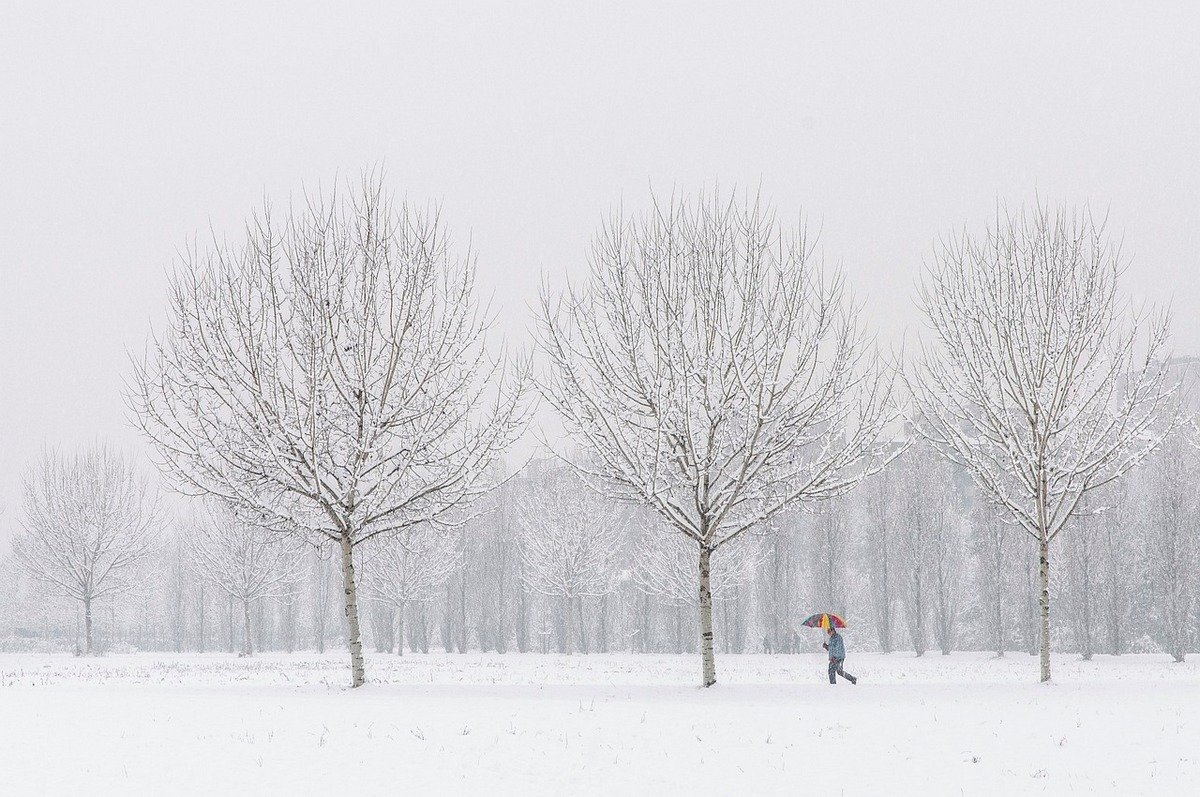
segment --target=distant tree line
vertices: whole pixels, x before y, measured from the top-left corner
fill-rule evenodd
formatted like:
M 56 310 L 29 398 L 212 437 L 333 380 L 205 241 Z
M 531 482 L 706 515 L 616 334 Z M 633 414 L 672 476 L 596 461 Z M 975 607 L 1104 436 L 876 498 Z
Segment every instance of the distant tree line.
M 594 238 L 585 277 L 540 299 L 535 353 L 530 360 L 489 347 L 490 312 L 474 301 L 474 252 L 455 249 L 437 209 L 395 204 L 374 175 L 278 216 L 267 206 L 248 222 L 244 241 L 188 250 L 171 279 L 169 319 L 130 379 L 128 403 L 172 487 L 192 497 L 180 517 L 169 517 L 126 458 L 100 445 L 75 453 L 49 450 L 28 473 L 13 553 L 3 561 L 3 644 L 9 648 L 68 642 L 82 652 L 129 649 L 240 652 L 346 649 L 353 686 L 367 681 L 366 647 L 382 652 L 699 652 L 703 685 L 717 682 L 717 653 L 798 653 L 814 644 L 798 623 L 812 611 L 834 611 L 849 619 L 860 650 L 1037 652 L 1042 680 L 1050 680 L 1051 649 L 1083 655 L 1161 650 L 1180 660 L 1200 644 L 1200 538 L 1195 497 L 1200 449 L 1191 397 L 1192 363 L 1168 357 L 1168 316 L 1130 311 L 1116 284 L 1125 261 L 1086 214 L 1017 211 L 980 235 L 965 233 L 940 244 L 917 290 L 925 328 L 911 357 L 883 358 L 841 273 L 821 263 L 803 226 L 786 227 L 759 197 L 675 197 L 641 216 L 611 218 Z M 527 428 L 537 398 L 558 414 L 568 436 L 556 454 L 510 472 L 503 455 Z

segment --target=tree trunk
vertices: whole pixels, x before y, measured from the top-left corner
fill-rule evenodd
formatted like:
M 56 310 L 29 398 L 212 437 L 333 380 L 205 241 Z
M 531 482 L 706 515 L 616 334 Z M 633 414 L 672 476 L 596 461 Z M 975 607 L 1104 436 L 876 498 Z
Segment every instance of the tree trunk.
M 85 654 L 89 656 L 93 654 L 93 629 L 92 602 L 90 598 L 86 598 L 84 602 L 85 628 Z
M 289 596 L 285 604 L 285 627 L 286 631 L 285 642 L 285 648 L 287 653 L 293 653 L 295 649 L 296 621 L 295 601 L 293 597 Z
M 199 620 L 198 637 L 198 652 L 204 653 L 205 649 L 205 629 L 206 609 L 205 590 L 202 582 L 199 587 L 199 597 L 198 616 Z
M 241 655 L 249 658 L 253 653 L 251 630 L 251 603 L 249 599 L 243 599 L 244 635 Z
M 917 657 L 922 657 L 926 649 L 925 609 L 922 578 L 920 569 L 921 565 L 919 563 L 913 572 L 911 588 L 911 605 L 909 610 L 911 617 L 911 633 L 914 651 Z
M 589 645 L 587 633 L 587 629 L 582 596 L 576 596 L 580 635 L 580 652 L 585 655 L 589 653 Z
M 1083 635 L 1081 652 L 1083 660 L 1090 661 L 1093 656 L 1092 621 L 1091 602 L 1092 604 L 1090 570 L 1090 560 L 1089 555 L 1085 553 L 1082 596 L 1083 603 L 1082 610 L 1082 621 Z M 1087 545 L 1091 542 L 1085 540 L 1083 544 Z
M 1003 575 L 998 566 L 995 576 L 996 580 L 996 593 L 993 607 L 994 613 L 995 641 L 997 656 L 1003 658 L 1005 654 L 1006 644 L 1006 638 L 1004 622 L 1004 588 Z
M 571 598 L 565 595 L 560 604 L 556 624 L 559 632 L 560 646 L 560 652 L 570 655 L 573 653 L 573 645 L 570 618 Z
M 1027 562 L 1025 567 L 1026 579 L 1026 620 L 1025 624 L 1027 641 L 1027 648 L 1030 655 L 1038 655 L 1040 648 L 1040 592 L 1037 587 L 1037 581 L 1033 575 L 1034 568 Z
M 1004 551 L 1004 527 L 993 522 L 986 527 L 990 536 L 986 538 L 988 554 L 988 559 L 994 579 L 994 589 L 992 609 L 993 613 L 993 625 L 995 648 L 998 658 L 1003 658 L 1005 654 L 1007 638 L 1004 620 L 1004 609 L 1006 584 L 1004 567 L 1006 563 Z
M 269 623 L 269 619 L 266 614 L 266 601 L 260 598 L 254 605 L 254 612 L 256 620 L 255 626 L 257 630 L 255 635 L 257 638 L 257 650 L 262 651 L 268 649 L 269 639 L 268 631 Z M 254 649 L 251 648 L 251 655 Z
M 365 664 L 361 640 L 356 581 L 352 553 L 352 545 L 349 535 L 342 535 L 341 540 L 343 587 L 345 599 L 345 610 L 348 626 L 348 639 L 352 669 L 352 687 L 359 687 L 365 683 Z
M 420 644 L 421 652 L 426 654 L 430 653 L 431 635 L 430 625 L 428 620 L 426 608 L 428 604 L 422 600 L 418 605 L 417 615 L 420 632 Z
M 517 604 L 516 635 L 516 643 L 518 651 L 522 653 L 530 652 L 529 632 L 529 613 L 528 600 L 524 589 L 520 587 L 518 582 Z
M 642 653 L 648 653 L 654 650 L 654 604 L 649 594 L 642 594 L 643 608 L 643 614 L 644 632 L 641 638 L 642 648 Z
M 467 596 L 468 582 L 465 569 L 459 581 L 459 607 L 458 607 L 460 623 L 459 628 L 458 649 L 458 653 L 463 654 L 468 653 L 469 643 L 469 635 L 467 611 Z
M 677 655 L 685 653 L 685 648 L 683 640 L 683 624 L 682 619 L 683 611 L 683 607 L 678 604 L 673 605 L 674 623 L 674 651 Z
M 1115 575 L 1116 565 L 1109 563 L 1114 573 L 1110 578 L 1109 638 L 1110 653 L 1115 656 L 1122 654 L 1120 597 L 1119 590 L 1120 588 Z
M 1050 571 L 1049 550 L 1049 543 L 1044 532 L 1039 542 L 1039 572 L 1040 592 L 1039 597 L 1040 619 L 1040 682 L 1047 682 L 1051 680 L 1050 657 L 1050 606 L 1049 575 Z
M 404 623 L 405 605 L 402 601 L 397 609 L 396 614 L 397 618 L 396 623 L 396 632 L 395 648 L 397 656 L 403 656 L 404 648 Z
M 502 544 L 498 544 L 498 558 L 496 598 L 495 648 L 498 653 L 503 654 L 508 651 L 507 605 L 508 589 L 505 576 L 507 571 L 506 563 L 507 559 L 507 548 Z
M 702 663 L 702 682 L 704 687 L 710 687 L 716 683 L 716 676 L 713 640 L 713 612 L 711 586 L 711 551 L 706 547 L 701 547 L 699 562 L 699 616 Z
M 599 651 L 602 653 L 608 653 L 610 648 L 609 641 L 608 616 L 608 606 L 609 596 L 606 594 L 601 596 L 599 609 L 598 644 Z

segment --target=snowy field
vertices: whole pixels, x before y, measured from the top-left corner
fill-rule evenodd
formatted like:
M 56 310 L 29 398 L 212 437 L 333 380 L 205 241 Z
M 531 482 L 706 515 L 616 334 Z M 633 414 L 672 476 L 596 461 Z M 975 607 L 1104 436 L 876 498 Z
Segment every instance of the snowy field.
M 716 794 L 1186 794 L 1200 790 L 1200 664 L 1171 664 L 1167 656 L 1098 657 L 1093 663 L 1057 656 L 1054 685 L 1036 685 L 1036 659 L 1020 653 L 999 660 L 988 654 L 852 656 L 847 667 L 862 678 L 859 686 L 828 686 L 820 656 L 719 656 L 719 686 L 699 690 L 697 656 L 372 655 L 368 660 L 370 684 L 357 691 L 347 689 L 344 655 L 265 655 L 247 660 L 228 655 L 117 654 L 100 659 L 0 654 L 0 790 L 5 794 Z

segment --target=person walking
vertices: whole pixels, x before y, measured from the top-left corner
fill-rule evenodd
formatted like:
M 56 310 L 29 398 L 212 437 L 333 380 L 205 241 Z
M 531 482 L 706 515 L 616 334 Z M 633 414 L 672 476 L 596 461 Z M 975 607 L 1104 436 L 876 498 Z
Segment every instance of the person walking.
M 828 675 L 831 684 L 836 684 L 836 675 L 840 675 L 845 679 L 856 685 L 857 681 L 856 677 L 845 672 L 842 667 L 845 657 L 845 650 L 843 638 L 831 623 L 828 629 L 828 639 L 822 646 L 828 651 L 829 659 Z

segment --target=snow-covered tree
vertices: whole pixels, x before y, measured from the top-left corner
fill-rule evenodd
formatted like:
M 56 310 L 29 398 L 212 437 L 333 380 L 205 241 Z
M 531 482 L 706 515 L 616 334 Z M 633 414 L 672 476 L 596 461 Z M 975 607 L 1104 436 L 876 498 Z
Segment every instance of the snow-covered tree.
M 84 653 L 93 653 L 93 608 L 96 601 L 130 592 L 144 575 L 138 568 L 155 547 L 162 518 L 158 500 L 128 458 L 101 443 L 71 454 L 47 449 L 24 479 L 22 528 L 12 543 L 16 561 L 22 570 L 44 586 L 52 594 L 81 603 L 84 616 Z
M 1190 430 L 1185 427 L 1170 436 L 1152 461 L 1154 465 L 1142 480 L 1141 523 L 1146 556 L 1150 611 L 1140 614 L 1147 626 L 1142 630 L 1158 641 L 1176 661 L 1184 661 L 1194 626 L 1197 601 L 1200 596 L 1200 505 L 1197 489 L 1200 484 L 1200 453 L 1188 441 Z
M 314 644 L 318 652 L 323 654 L 333 621 L 332 616 L 337 607 L 336 586 L 340 579 L 329 547 L 315 547 L 310 558 L 310 571 L 308 575 L 308 590 L 311 628 Z
M 692 544 L 687 538 L 660 528 L 662 521 L 651 517 L 632 537 L 630 577 L 637 590 L 660 601 L 675 610 L 677 619 L 682 609 L 696 609 L 700 599 L 695 586 L 695 565 Z M 710 598 L 715 601 L 720 601 L 750 584 L 763 557 L 763 540 L 757 535 L 740 537 L 724 549 L 722 556 L 714 560 L 710 575 Z M 683 651 L 685 646 L 678 627 L 676 631 L 676 650 Z
M 558 624 L 561 650 L 571 653 L 571 613 L 575 613 L 581 652 L 589 652 L 584 598 L 603 598 L 615 590 L 626 528 L 625 519 L 602 502 L 570 467 L 545 467 L 539 475 L 526 483 L 526 488 L 518 499 L 517 516 L 519 527 L 518 543 L 522 565 L 522 580 L 529 590 L 556 600 L 559 604 Z
M 807 541 L 805 547 L 808 562 L 811 569 L 807 579 L 809 586 L 809 606 L 816 611 L 831 611 L 840 615 L 848 614 L 850 576 L 852 563 L 848 519 L 844 502 L 827 502 L 815 511 L 802 516 Z
M 941 244 L 920 290 L 920 303 L 931 332 L 913 376 L 916 427 L 941 453 L 964 467 L 985 495 L 1036 542 L 1038 558 L 1041 681 L 1050 680 L 1050 545 L 1079 510 L 1083 496 L 1125 475 L 1158 445 L 1170 421 L 1172 388 L 1162 362 L 1169 327 L 1165 316 L 1147 320 L 1135 315 L 1126 323 L 1126 303 L 1119 298 L 1117 283 L 1122 266 L 1120 255 L 1090 219 L 1040 209 L 1010 216 L 982 238 L 965 233 Z
M 588 479 L 606 494 L 650 507 L 664 520 L 663 530 L 690 540 L 695 556 L 693 590 L 697 592 L 703 685 L 716 683 L 711 582 L 712 555 L 791 507 L 844 494 L 877 463 L 888 387 L 865 342 L 857 308 L 844 293 L 841 277 L 829 276 L 814 258 L 804 232 L 785 233 L 763 204 L 702 197 L 692 201 L 673 201 L 636 220 L 613 219 L 593 241 L 589 280 L 556 298 L 542 296 L 539 345 L 550 365 L 541 392 L 588 455 Z
M 413 603 L 430 601 L 437 595 L 451 575 L 460 569 L 463 563 L 462 537 L 455 530 L 437 529 L 411 529 L 399 535 L 377 539 L 364 549 L 363 581 L 364 593 L 368 599 L 389 606 L 395 613 L 395 649 L 397 655 L 403 655 L 405 633 L 404 620 L 407 607 Z
M 805 560 L 809 554 L 800 543 L 800 535 L 793 518 L 783 515 L 768 524 L 763 534 L 760 565 L 758 569 L 758 603 L 764 635 L 762 645 L 764 652 L 783 652 L 789 648 L 794 638 L 795 614 L 799 605 Z M 784 525 L 783 520 L 793 521 Z
M 914 651 L 920 656 L 928 649 L 930 633 L 943 653 L 949 653 L 954 643 L 960 599 L 961 568 L 965 543 L 962 531 L 962 506 L 953 468 L 926 444 L 919 444 L 910 448 L 893 464 L 895 493 L 892 499 L 898 593 Z
M 169 323 L 136 370 L 131 397 L 142 430 L 158 449 L 165 471 L 185 490 L 219 497 L 264 526 L 337 548 L 340 558 L 353 686 L 365 681 L 353 550 L 372 538 L 447 522 L 485 489 L 488 466 L 524 427 L 524 377 L 505 381 L 502 364 L 488 359 L 484 339 L 489 320 L 473 301 L 474 258 L 454 255 L 439 214 L 394 205 L 378 181 L 368 177 L 329 198 L 314 196 L 280 220 L 267 208 L 252 218 L 240 245 L 216 244 L 206 253 L 191 251 L 171 278 Z
M 943 655 L 948 655 L 957 645 L 961 612 L 966 578 L 963 571 L 967 558 L 966 528 L 963 517 L 961 500 L 947 501 L 948 506 L 931 530 L 928 571 L 932 593 L 931 614 L 933 632 L 935 641 Z
M 893 465 L 870 478 L 855 495 L 855 505 L 869 577 L 870 611 L 880 649 L 884 653 L 891 653 L 895 647 L 894 631 L 895 611 L 898 598 L 896 584 L 901 573 L 898 563 L 897 545 L 898 527 L 895 516 L 898 469 Z
M 1084 660 L 1091 660 L 1095 652 L 1098 634 L 1099 610 L 1098 602 L 1101 596 L 1101 581 L 1100 570 L 1103 554 L 1103 514 L 1090 513 L 1086 511 L 1091 498 L 1085 498 L 1081 505 L 1082 514 L 1076 521 L 1071 534 L 1063 538 L 1061 547 L 1064 561 L 1060 582 L 1063 603 L 1075 649 Z
M 182 530 L 189 561 L 198 576 L 214 586 L 240 607 L 243 619 L 242 656 L 252 656 L 251 606 L 264 599 L 285 597 L 296 590 L 305 564 L 302 544 L 293 537 L 252 525 L 218 502 L 210 501 L 198 510 Z
M 1102 565 L 1101 610 L 1108 651 L 1111 655 L 1119 655 L 1128 649 L 1130 628 L 1135 612 L 1140 570 L 1135 566 L 1138 537 L 1135 531 L 1141 527 L 1135 520 L 1129 481 L 1114 482 L 1114 489 L 1109 491 L 1098 502 L 1111 508 L 1102 515 L 1099 535 Z M 1151 464 L 1140 472 L 1141 478 L 1133 481 L 1144 483 L 1154 472 Z
M 977 606 L 981 638 L 987 639 L 998 657 L 1003 657 L 1007 649 L 1009 637 L 1008 619 L 1013 587 L 1010 573 L 1015 549 L 1020 541 L 1014 538 L 1021 532 L 996 512 L 994 507 L 981 501 L 974 503 L 969 513 L 970 533 L 977 577 L 975 589 L 978 600 Z

